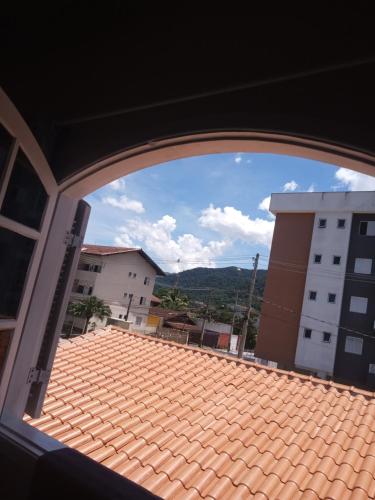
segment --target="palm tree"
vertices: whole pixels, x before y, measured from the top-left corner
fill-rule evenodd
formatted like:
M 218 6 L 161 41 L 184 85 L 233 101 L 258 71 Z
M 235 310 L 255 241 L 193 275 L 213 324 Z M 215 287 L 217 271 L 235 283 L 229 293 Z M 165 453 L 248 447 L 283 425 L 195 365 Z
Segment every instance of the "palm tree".
M 101 320 L 112 315 L 112 312 L 109 306 L 105 305 L 104 300 L 98 299 L 95 295 L 88 298 L 81 300 L 78 302 L 71 302 L 68 307 L 68 313 L 69 313 L 76 317 L 85 318 L 85 325 L 82 333 L 86 333 L 89 323 L 90 319 L 94 316 L 98 317 Z
M 189 301 L 187 296 L 180 295 L 179 290 L 170 290 L 164 294 L 161 298 L 161 302 L 160 304 L 162 308 L 177 310 L 187 309 Z

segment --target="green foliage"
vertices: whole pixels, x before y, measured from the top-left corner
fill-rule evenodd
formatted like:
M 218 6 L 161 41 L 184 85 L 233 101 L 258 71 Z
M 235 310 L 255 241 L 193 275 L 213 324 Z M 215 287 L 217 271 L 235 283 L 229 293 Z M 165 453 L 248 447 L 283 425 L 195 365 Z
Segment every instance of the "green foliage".
M 240 269 L 235 267 L 213 269 L 209 268 L 196 268 L 179 273 L 179 284 L 184 294 L 188 297 L 191 302 L 201 302 L 206 305 L 210 294 L 210 306 L 216 309 L 220 309 L 224 305 L 226 309 L 231 309 L 235 303 L 236 291 L 239 291 L 239 304 L 247 304 L 249 288 L 249 284 L 252 270 L 246 269 Z M 158 296 L 161 291 L 170 289 L 176 282 L 176 274 L 172 273 L 162 277 L 157 277 L 154 294 Z M 255 291 L 255 296 L 263 296 L 267 270 L 258 270 Z M 260 310 L 261 301 L 256 297 L 253 304 L 256 309 Z M 206 288 L 206 290 L 185 290 L 185 288 Z
M 95 296 L 90 296 L 89 298 L 83 299 L 78 302 L 70 302 L 68 308 L 68 312 L 74 316 L 86 319 L 85 326 L 83 333 L 86 333 L 89 322 L 92 317 L 95 316 L 102 320 L 107 317 L 110 317 L 112 314 L 110 307 L 105 304 L 103 300 L 99 299 Z
M 161 300 L 160 306 L 163 308 L 177 310 L 182 310 L 187 308 L 189 304 L 189 300 L 187 296 L 181 295 L 179 291 L 171 289 L 173 290 L 167 290 L 159 296 Z

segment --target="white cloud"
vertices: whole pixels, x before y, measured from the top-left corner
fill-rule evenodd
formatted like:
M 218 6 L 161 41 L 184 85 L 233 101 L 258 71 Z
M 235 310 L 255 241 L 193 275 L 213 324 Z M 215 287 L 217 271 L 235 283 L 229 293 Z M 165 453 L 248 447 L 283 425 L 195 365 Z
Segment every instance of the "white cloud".
M 258 208 L 260 210 L 267 212 L 267 215 L 272 219 L 276 218 L 275 217 L 270 211 L 269 209 L 271 200 L 271 196 L 268 196 L 265 198 L 259 203 Z
M 223 253 L 225 249 L 232 244 L 228 241 L 211 241 L 205 244 L 198 238 L 192 234 L 184 234 L 174 239 L 172 233 L 177 229 L 176 219 L 169 215 L 164 215 L 161 219 L 154 223 L 146 220 L 131 220 L 125 225 L 119 228 L 120 233 L 115 239 L 116 245 L 134 246 L 134 241 L 142 242 L 143 246 L 157 258 L 161 259 L 160 265 L 163 269 L 175 272 L 200 266 L 205 267 L 216 267 L 215 259 Z
M 315 186 L 316 185 L 312 184 L 308 187 L 307 192 L 315 192 Z
M 198 223 L 203 227 L 213 230 L 221 234 L 224 239 L 230 241 L 241 240 L 251 244 L 261 244 L 270 247 L 274 228 L 274 221 L 259 218 L 253 219 L 233 207 L 216 208 L 211 204 L 208 208 L 204 209 Z
M 130 199 L 125 195 L 123 195 L 118 198 L 112 197 L 104 197 L 101 202 L 123 210 L 128 210 L 133 211 L 140 214 L 145 212 L 143 205 L 140 201 Z
M 285 183 L 283 187 L 283 192 L 292 192 L 296 190 L 299 187 L 297 183 L 293 180 L 290 181 Z
M 125 180 L 122 178 L 118 178 L 120 179 L 115 180 L 108 184 L 109 187 L 116 191 L 124 190 L 125 188 Z
M 375 190 L 375 177 L 370 176 L 357 172 L 343 168 L 339 168 L 335 173 L 335 177 L 340 183 L 338 187 L 344 187 L 351 191 L 371 191 Z
M 236 164 L 237 163 L 238 164 L 242 162 L 242 156 L 239 154 L 237 154 L 234 160 Z

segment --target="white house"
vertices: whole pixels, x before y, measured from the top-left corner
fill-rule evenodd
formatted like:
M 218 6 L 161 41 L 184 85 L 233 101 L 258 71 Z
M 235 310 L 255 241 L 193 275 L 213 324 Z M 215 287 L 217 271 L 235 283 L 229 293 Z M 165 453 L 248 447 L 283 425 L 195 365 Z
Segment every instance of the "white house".
M 132 321 L 134 327 L 141 329 L 146 327 L 149 308 L 153 296 L 153 292 L 156 276 L 165 274 L 141 248 L 127 248 L 84 244 L 82 250 L 71 294 L 71 301 L 74 302 L 92 295 L 102 299 L 111 309 L 113 319 Z M 74 327 L 80 329 L 83 325 L 83 321 L 79 318 L 74 318 L 67 313 L 65 324 L 65 330 L 74 323 Z M 96 317 L 95 320 L 96 325 L 102 324 Z

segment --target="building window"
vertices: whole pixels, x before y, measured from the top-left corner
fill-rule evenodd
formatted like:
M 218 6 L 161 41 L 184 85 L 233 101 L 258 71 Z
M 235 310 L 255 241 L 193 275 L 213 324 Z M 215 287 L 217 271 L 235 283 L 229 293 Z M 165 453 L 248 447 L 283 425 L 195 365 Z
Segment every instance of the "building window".
M 133 279 L 136 278 L 137 274 L 135 273 L 133 273 Z
M 135 323 L 138 327 L 139 326 L 142 324 L 142 317 L 140 316 L 136 316 L 136 320 Z
M 317 292 L 315 291 L 309 291 L 309 300 L 311 300 L 315 301 L 317 297 Z
M 131 277 L 132 276 L 132 272 L 129 272 L 128 275 L 128 277 Z
M 88 289 L 88 293 L 86 294 L 91 295 L 92 295 L 93 287 L 89 287 Z
M 326 343 L 330 343 L 331 341 L 331 333 L 327 332 L 323 332 L 323 334 L 322 341 Z
M 146 304 L 146 298 L 144 297 L 140 297 L 140 305 L 142 305 Z
M 119 318 L 122 319 L 123 318 L 123 314 L 119 314 Z
M 364 314 L 368 313 L 367 312 L 367 310 L 368 298 L 365 297 L 351 296 L 350 301 L 350 306 L 349 308 L 350 312 L 354 312 Z
M 345 228 L 346 220 L 347 219 L 338 219 L 337 222 L 337 228 L 343 229 Z
M 372 259 L 358 258 L 355 259 L 354 271 L 355 273 L 364 274 L 371 274 L 372 270 Z
M 314 263 L 319 264 L 321 263 L 322 259 L 322 255 L 320 254 L 315 254 L 314 257 Z
M 84 292 L 84 286 L 82 285 L 78 285 L 77 289 L 77 293 L 83 294 Z
M 344 348 L 346 353 L 350 353 L 360 355 L 362 355 L 363 345 L 363 339 L 362 339 L 358 337 L 350 336 L 346 336 L 345 343 L 345 348 Z
M 312 330 L 307 328 L 305 328 L 304 331 L 304 338 L 310 339 L 312 334 Z
M 133 298 L 133 294 L 129 294 L 129 300 L 131 301 Z
M 144 285 L 149 285 L 150 283 L 150 279 L 149 277 L 145 277 L 144 280 Z
M 362 235 L 371 236 L 375 236 L 375 221 L 361 221 L 359 225 L 359 234 Z
M 340 265 L 341 261 L 341 256 L 335 256 L 337 255 L 333 256 L 333 265 Z
M 336 294 L 332 293 L 328 293 L 328 302 L 331 303 L 335 303 L 336 301 Z
M 327 219 L 323 218 L 319 218 L 319 220 L 318 227 L 321 228 L 326 228 L 327 226 Z
M 126 298 L 128 294 L 126 291 L 123 295 L 124 297 L 125 298 Z

